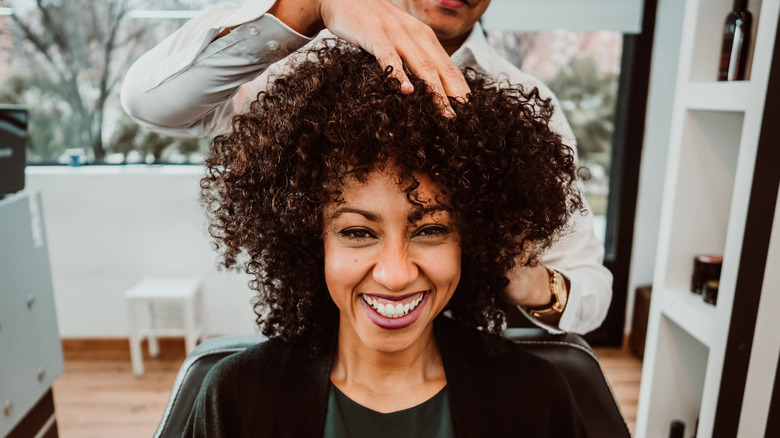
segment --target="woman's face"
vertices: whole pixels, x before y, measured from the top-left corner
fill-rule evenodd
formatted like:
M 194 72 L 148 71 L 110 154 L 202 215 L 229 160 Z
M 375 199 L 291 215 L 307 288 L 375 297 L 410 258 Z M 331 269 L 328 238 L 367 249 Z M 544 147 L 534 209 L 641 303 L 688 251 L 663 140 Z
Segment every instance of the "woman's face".
M 457 231 L 450 213 L 435 197 L 440 192 L 429 178 L 418 177 L 417 199 L 423 207 L 412 205 L 403 191 L 406 181 L 399 185 L 397 172 L 389 165 L 384 170 L 371 172 L 364 183 L 351 179 L 345 183 L 342 193 L 343 202 L 327 204 L 324 213 L 324 265 L 326 282 L 331 296 L 340 311 L 340 343 L 346 339 L 374 351 L 388 353 L 398 352 L 427 343 L 432 337 L 432 322 L 449 301 L 459 281 L 461 270 L 461 250 Z

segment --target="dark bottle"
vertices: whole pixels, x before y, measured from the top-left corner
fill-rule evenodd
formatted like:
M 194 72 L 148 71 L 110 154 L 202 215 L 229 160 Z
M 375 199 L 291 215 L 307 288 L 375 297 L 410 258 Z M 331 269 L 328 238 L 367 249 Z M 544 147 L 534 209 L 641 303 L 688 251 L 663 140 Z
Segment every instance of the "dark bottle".
M 678 420 L 673 420 L 670 425 L 669 434 L 669 438 L 684 438 L 685 425 L 682 421 Z
M 718 81 L 727 81 L 744 80 L 745 76 L 748 52 L 751 36 L 752 15 L 747 9 L 747 0 L 735 0 L 733 9 L 726 18 L 723 33 L 723 41 L 722 45 Z

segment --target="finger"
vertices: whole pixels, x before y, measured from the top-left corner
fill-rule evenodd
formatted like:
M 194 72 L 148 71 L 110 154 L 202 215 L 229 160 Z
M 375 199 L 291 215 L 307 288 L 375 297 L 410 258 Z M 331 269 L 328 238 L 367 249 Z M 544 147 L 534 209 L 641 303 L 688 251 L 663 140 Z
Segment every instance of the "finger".
M 450 118 L 454 117 L 455 113 L 450 104 L 436 64 L 424 52 L 418 44 L 413 46 L 401 48 L 400 55 L 404 62 L 415 75 L 424 81 L 439 98 L 438 104 L 441 109 L 444 116 Z
M 448 65 L 440 66 L 439 74 L 442 84 L 447 96 L 450 96 L 455 98 L 461 102 L 466 102 L 468 94 L 471 92 L 470 88 L 461 70 L 450 60 L 450 64 Z
M 401 92 L 405 94 L 413 93 L 414 89 L 413 85 L 404 71 L 403 66 L 403 62 L 399 54 L 388 44 L 383 45 L 375 55 L 381 67 L 385 70 L 389 65 L 392 69 L 390 76 L 398 80 L 401 85 Z
M 423 31 L 427 37 L 418 40 L 423 53 L 431 59 L 435 67 L 446 96 L 450 96 L 465 102 L 470 89 L 460 68 L 455 64 L 442 46 L 429 26 L 423 25 Z

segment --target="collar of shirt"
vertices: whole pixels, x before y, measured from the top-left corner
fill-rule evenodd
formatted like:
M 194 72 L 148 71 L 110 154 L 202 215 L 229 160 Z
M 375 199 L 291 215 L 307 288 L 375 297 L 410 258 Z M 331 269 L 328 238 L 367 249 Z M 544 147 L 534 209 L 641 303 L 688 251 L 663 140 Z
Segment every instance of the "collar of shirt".
M 461 68 L 470 67 L 478 69 L 492 76 L 498 71 L 496 64 L 496 59 L 497 55 L 492 47 L 488 43 L 481 25 L 478 21 L 472 29 L 469 35 L 459 49 L 455 51 L 451 57 L 456 64 Z

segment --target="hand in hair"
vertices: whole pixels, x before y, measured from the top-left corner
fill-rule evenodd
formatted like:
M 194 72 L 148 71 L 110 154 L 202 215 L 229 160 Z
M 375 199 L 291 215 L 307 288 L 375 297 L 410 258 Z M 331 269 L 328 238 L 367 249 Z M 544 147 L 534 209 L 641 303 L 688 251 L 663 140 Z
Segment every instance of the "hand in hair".
M 444 49 L 431 28 L 391 2 L 385 0 L 297 0 L 280 0 L 268 11 L 297 32 L 310 36 L 325 28 L 337 36 L 362 48 L 376 57 L 382 67 L 392 67 L 392 76 L 400 81 L 402 93 L 409 94 L 415 89 L 404 71 L 404 64 L 414 74 L 421 79 L 438 95 L 464 99 L 469 92 L 469 87 L 462 73 Z M 453 116 L 454 112 L 447 99 L 443 99 L 438 103 L 446 116 Z

